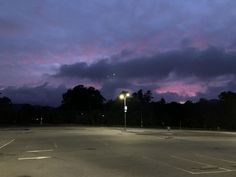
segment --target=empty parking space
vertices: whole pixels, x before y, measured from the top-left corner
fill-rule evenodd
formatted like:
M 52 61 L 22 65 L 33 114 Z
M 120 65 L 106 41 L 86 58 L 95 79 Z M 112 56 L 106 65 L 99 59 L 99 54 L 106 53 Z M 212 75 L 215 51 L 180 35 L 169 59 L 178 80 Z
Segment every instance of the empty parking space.
M 129 129 L 126 132 L 119 128 L 99 128 L 77 127 L 60 127 L 56 128 L 33 128 L 29 129 L 1 131 L 0 140 L 0 167 L 1 175 L 5 177 L 18 177 L 22 176 L 37 177 L 43 176 L 48 177 L 56 176 L 59 177 L 76 177 L 80 176 L 85 177 L 89 177 L 93 176 L 100 177 L 122 176 L 129 177 L 133 176 L 138 177 L 169 177 L 174 176 L 178 177 L 201 176 L 232 177 L 236 175 L 236 135 L 232 133 L 213 132 L 171 131 L 162 130 L 140 129 Z

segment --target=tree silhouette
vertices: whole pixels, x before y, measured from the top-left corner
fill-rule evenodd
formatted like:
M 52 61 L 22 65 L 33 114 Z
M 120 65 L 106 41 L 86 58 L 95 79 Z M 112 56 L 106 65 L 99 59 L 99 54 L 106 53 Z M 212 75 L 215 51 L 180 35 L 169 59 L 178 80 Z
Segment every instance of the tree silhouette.
M 63 113 L 65 116 L 69 116 L 70 117 L 66 119 L 68 124 L 69 123 L 77 123 L 90 124 L 94 124 L 99 121 L 100 121 L 101 115 L 102 110 L 105 99 L 104 98 L 101 94 L 100 91 L 92 87 L 84 87 L 83 85 L 79 85 L 72 88 L 74 89 L 70 89 L 65 93 L 63 95 L 63 99 L 61 107 L 62 110 L 64 110 Z
M 0 122 L 3 123 L 7 124 L 12 122 L 13 118 L 12 117 L 12 104 L 11 100 L 7 97 L 3 96 L 5 97 L 0 97 L 0 118 L 1 116 Z
M 136 105 L 136 106 L 140 113 L 140 127 L 143 127 L 144 119 L 143 115 L 146 110 L 148 109 L 148 105 L 151 101 L 153 99 L 151 91 L 149 90 L 146 92 L 144 94 L 142 89 L 138 90 L 138 91 L 133 93 L 132 96 L 133 104 Z
M 219 130 L 223 129 L 228 130 L 236 130 L 236 93 L 232 92 L 223 92 L 219 94 L 218 99 L 209 100 L 202 98 L 197 102 L 186 101 L 184 105 L 177 102 L 173 102 L 167 103 L 164 98 L 158 101 L 152 101 L 152 95 L 151 91 L 144 92 L 141 88 L 126 100 L 129 107 L 127 114 L 127 125 L 132 126 L 159 127 L 165 128 L 168 126 L 175 128 L 199 128 L 215 130 Z M 8 97 L 0 96 L 0 124 L 3 125 L 17 124 L 22 125 L 39 125 L 41 116 L 43 119 L 43 125 L 47 124 L 74 123 L 96 125 L 123 125 L 123 101 L 118 98 L 105 102 L 104 98 L 99 91 L 92 87 L 86 87 L 82 85 L 78 85 L 73 88 L 68 90 L 63 95 L 62 105 L 60 107 L 56 108 L 37 106 L 38 105 L 33 106 L 28 104 L 12 104 L 11 100 Z M 127 93 L 125 90 L 121 93 Z
M 72 89 L 70 89 L 65 93 L 63 95 L 62 107 L 69 109 L 89 110 L 97 109 L 101 108 L 105 100 L 103 96 L 101 95 L 99 91 L 92 87 L 89 87 L 87 88 L 82 85 L 78 85 Z
M 223 113 L 224 119 L 223 125 L 225 128 L 236 129 L 236 93 L 232 92 L 228 91 L 230 92 L 223 92 L 219 95 L 219 99 L 221 104 L 221 108 L 223 109 Z
M 7 97 L 0 97 L 0 110 L 7 110 L 11 108 L 12 104 L 11 100 Z

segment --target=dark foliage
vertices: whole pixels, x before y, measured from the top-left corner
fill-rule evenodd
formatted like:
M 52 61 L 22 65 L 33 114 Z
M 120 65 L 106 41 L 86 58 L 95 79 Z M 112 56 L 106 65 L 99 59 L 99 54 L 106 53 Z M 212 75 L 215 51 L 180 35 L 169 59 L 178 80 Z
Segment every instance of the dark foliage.
M 100 120 L 104 102 L 105 100 L 104 98 L 99 91 L 92 87 L 84 87 L 83 85 L 79 85 L 71 89 L 70 89 L 65 93 L 63 95 L 63 99 L 62 103 L 61 110 L 63 114 L 66 113 L 64 116 L 69 115 L 70 118 L 66 120 L 65 119 L 66 123 L 75 123 L 92 124 L 96 124 L 101 121 Z
M 100 109 L 102 106 L 105 100 L 103 96 L 101 95 L 99 91 L 92 87 L 87 88 L 82 85 L 78 85 L 72 89 L 70 89 L 65 93 L 63 95 L 62 108 L 68 109 L 71 110 L 89 110 Z
M 223 129 L 232 130 L 236 130 L 236 93 L 232 92 L 223 92 L 219 95 L 219 99 L 212 100 L 202 99 L 195 103 L 188 101 L 182 104 L 176 102 L 166 103 L 165 99 L 163 98 L 158 101 L 153 101 L 152 92 L 148 91 L 139 90 L 127 98 L 128 111 L 127 114 L 127 126 L 144 127 L 154 127 L 165 128 L 169 126 L 177 128 L 195 128 L 217 130 Z M 63 94 L 63 98 L 62 105 L 57 108 L 27 105 L 29 104 L 20 105 L 12 104 L 10 99 L 6 97 L 0 97 L 0 125 L 29 125 L 62 124 L 84 124 L 93 125 L 114 126 L 118 125 L 123 126 L 124 122 L 123 101 L 118 97 L 114 100 L 108 100 L 106 103 L 104 98 L 99 91 L 92 87 L 84 87 L 83 85 L 79 85 Z
M 0 123 L 3 124 L 9 124 L 13 122 L 12 116 L 13 118 L 12 111 L 13 113 L 12 108 L 12 103 L 10 99 L 6 97 L 0 97 Z

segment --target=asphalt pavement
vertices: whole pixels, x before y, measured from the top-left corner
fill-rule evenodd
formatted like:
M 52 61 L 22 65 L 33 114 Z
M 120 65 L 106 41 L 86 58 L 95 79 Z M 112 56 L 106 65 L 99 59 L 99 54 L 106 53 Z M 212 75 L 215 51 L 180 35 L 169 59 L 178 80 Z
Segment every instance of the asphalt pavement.
M 236 177 L 236 133 L 227 132 L 194 131 L 178 130 L 134 129 L 129 128 L 125 132 L 123 128 L 85 127 L 46 127 L 30 128 L 22 128 L 0 129 L 0 177 L 196 177 Z

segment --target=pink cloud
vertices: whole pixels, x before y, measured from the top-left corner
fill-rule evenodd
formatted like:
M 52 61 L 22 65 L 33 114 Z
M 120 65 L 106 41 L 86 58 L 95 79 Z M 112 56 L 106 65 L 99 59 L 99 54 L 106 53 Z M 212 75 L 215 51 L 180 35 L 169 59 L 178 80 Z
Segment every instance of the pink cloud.
M 207 48 L 209 44 L 207 43 L 209 43 L 207 39 L 205 37 L 198 35 L 200 36 L 196 36 L 193 40 L 193 46 L 197 48 L 203 49 Z
M 207 88 L 206 87 L 201 85 L 202 84 L 190 84 L 182 82 L 171 82 L 173 83 L 168 83 L 165 85 L 155 90 L 155 91 L 157 94 L 172 93 L 176 94 L 180 96 L 187 97 L 193 97 L 197 96 L 198 93 L 202 93 L 206 92 Z

